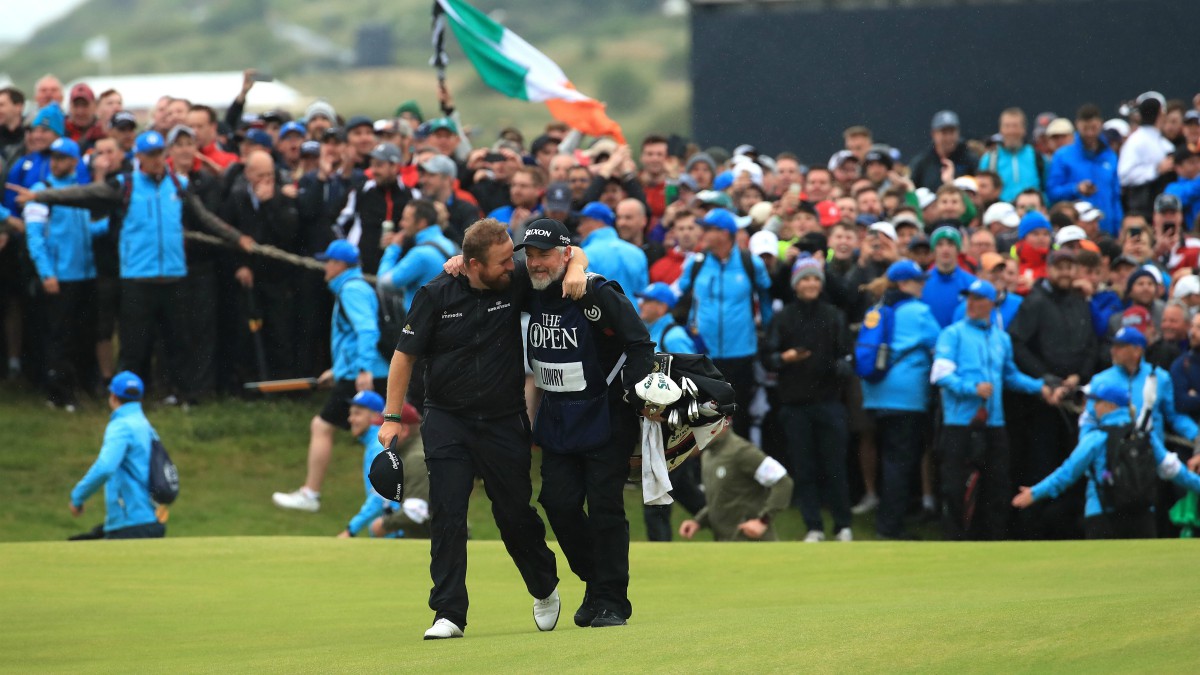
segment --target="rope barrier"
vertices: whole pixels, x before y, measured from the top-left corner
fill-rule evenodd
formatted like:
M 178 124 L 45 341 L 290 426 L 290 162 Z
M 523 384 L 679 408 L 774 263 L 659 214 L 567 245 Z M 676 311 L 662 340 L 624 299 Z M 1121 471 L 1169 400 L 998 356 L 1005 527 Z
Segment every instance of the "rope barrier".
M 312 258 L 291 253 L 273 246 L 255 243 L 251 253 L 278 261 L 312 270 L 324 271 L 323 263 Z M 237 246 L 218 237 L 206 233 L 194 231 L 185 231 L 185 237 L 190 240 L 222 247 L 232 250 L 241 251 Z M 375 276 L 363 274 L 365 280 L 372 284 L 376 282 Z

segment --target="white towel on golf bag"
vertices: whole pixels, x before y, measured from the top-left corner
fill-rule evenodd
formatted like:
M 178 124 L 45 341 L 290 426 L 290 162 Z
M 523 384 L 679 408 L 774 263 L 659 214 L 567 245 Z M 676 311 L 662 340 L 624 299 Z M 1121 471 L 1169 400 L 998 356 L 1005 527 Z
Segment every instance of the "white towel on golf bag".
M 642 426 L 642 477 L 643 499 L 645 505 L 668 505 L 674 502 L 669 492 L 672 488 L 665 457 L 665 448 L 662 431 L 658 423 L 643 418 L 641 422 Z

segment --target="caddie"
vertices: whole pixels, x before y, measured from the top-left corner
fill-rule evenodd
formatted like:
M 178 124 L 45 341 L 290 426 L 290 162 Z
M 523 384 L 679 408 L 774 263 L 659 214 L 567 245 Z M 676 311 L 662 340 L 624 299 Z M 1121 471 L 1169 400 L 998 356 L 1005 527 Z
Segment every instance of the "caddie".
M 539 498 L 573 572 L 587 584 L 583 601 L 573 619 L 578 626 L 604 627 L 624 625 L 633 611 L 628 596 L 629 570 L 629 532 L 623 494 L 631 454 L 638 441 L 638 410 L 622 397 L 652 371 L 655 349 L 635 307 L 617 283 L 591 274 L 585 296 L 578 301 L 563 297 L 562 280 L 571 257 L 569 232 L 562 223 L 545 217 L 530 224 L 516 249 L 524 249 L 532 291 L 524 306 L 531 316 L 528 328 L 528 358 L 537 386 L 543 393 L 532 435 L 542 450 L 542 487 Z

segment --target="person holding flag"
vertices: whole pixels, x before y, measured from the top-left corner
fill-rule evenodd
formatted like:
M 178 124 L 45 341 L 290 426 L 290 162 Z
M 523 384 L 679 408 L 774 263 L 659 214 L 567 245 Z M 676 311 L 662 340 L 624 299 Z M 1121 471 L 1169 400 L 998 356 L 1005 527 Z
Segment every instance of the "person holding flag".
M 552 116 L 584 134 L 594 136 L 612 136 L 621 146 L 626 142 L 620 126 L 606 115 L 604 104 L 578 91 L 557 64 L 520 37 L 463 0 L 435 0 L 433 11 L 433 42 L 436 50 L 432 63 L 438 70 L 439 80 L 443 79 L 448 58 L 444 50 L 444 35 L 447 24 L 457 38 L 462 49 L 485 83 L 509 97 L 546 104 Z

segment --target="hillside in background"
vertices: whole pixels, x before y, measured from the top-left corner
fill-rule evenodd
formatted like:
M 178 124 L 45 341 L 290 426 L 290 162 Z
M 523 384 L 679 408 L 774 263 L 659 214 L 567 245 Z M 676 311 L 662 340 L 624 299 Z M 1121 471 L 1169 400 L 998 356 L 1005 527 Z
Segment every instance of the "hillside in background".
M 113 75 L 193 71 L 226 71 L 254 67 L 271 73 L 309 97 L 326 97 L 343 113 L 385 116 L 404 100 L 416 98 L 428 114 L 436 108 L 434 73 L 429 66 L 431 0 L 344 0 L 334 3 L 299 0 L 200 0 L 183 6 L 173 0 L 91 0 L 63 19 L 43 28 L 27 43 L 8 55 L 1 69 L 27 91 L 41 74 L 52 71 L 66 81 L 100 72 L 100 66 L 83 58 L 82 43 L 100 34 L 108 37 Z M 687 133 L 690 97 L 687 75 L 688 45 L 686 18 L 663 16 L 656 0 L 559 0 L 550 4 L 533 0 L 478 0 L 474 3 L 557 61 L 579 89 L 608 103 L 610 111 L 633 139 L 651 130 Z M 533 134 L 550 118 L 543 107 L 508 100 L 481 83 L 451 35 L 449 81 L 468 125 L 479 127 L 481 141 L 491 141 L 498 129 L 511 123 Z M 390 36 L 391 48 L 356 50 L 360 30 L 366 27 Z M 394 64 L 368 68 L 356 66 L 366 57 Z

